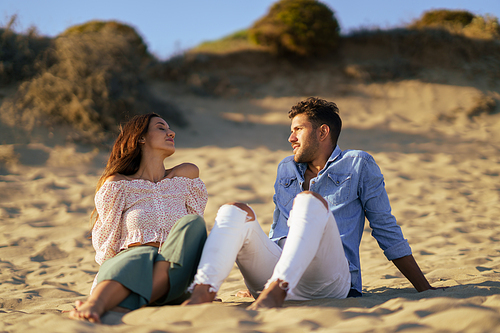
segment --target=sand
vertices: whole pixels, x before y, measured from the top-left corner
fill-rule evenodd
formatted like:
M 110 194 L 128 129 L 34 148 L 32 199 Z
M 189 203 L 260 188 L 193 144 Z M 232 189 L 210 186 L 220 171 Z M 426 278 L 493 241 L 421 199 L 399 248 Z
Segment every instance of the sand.
M 104 318 L 105 324 L 94 324 L 70 320 L 66 316 L 76 300 L 85 300 L 98 267 L 88 234 L 95 184 L 107 158 L 107 152 L 83 145 L 67 144 L 58 139 L 59 128 L 47 139 L 11 141 L 12 132 L 2 130 L 0 152 L 0 332 L 302 332 L 307 331 L 364 332 L 500 332 L 500 205 L 500 114 L 482 115 L 471 120 L 465 115 L 485 89 L 479 84 L 428 83 L 423 81 L 410 80 L 396 83 L 349 84 L 340 91 L 325 92 L 321 97 L 338 102 L 344 124 L 339 146 L 343 149 L 362 149 L 372 154 L 382 170 L 393 209 L 418 263 L 433 286 L 448 289 L 417 293 L 391 262 L 387 261 L 366 226 L 361 248 L 361 257 L 364 297 L 355 299 L 337 300 L 328 299 L 300 302 L 286 302 L 284 308 L 258 311 L 246 311 L 251 299 L 235 297 L 236 292 L 245 286 L 236 266 L 218 292 L 222 302 L 189 307 L 172 306 L 140 309 L 124 315 L 111 313 Z M 290 106 L 304 97 L 285 93 L 263 98 L 217 98 L 175 93 L 175 88 L 165 83 L 154 83 L 156 93 L 175 102 L 185 112 L 191 123 L 189 127 L 177 130 L 177 152 L 164 162 L 168 167 L 183 162 L 197 163 L 210 195 L 205 216 L 210 230 L 219 205 L 229 201 L 242 201 L 252 205 L 264 230 L 268 232 L 272 219 L 272 197 L 276 167 L 280 160 L 291 153 L 288 142 L 289 124 L 286 114 Z M 491 94 L 498 100 L 498 89 Z

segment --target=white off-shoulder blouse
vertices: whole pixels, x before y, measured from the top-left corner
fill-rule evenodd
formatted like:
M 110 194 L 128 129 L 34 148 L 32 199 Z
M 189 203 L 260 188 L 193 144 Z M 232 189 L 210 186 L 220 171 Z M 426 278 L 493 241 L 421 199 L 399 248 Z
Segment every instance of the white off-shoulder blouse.
M 134 243 L 164 242 L 171 229 L 178 219 L 188 214 L 195 214 L 203 216 L 208 197 L 205 185 L 200 178 L 173 177 L 175 178 L 166 178 L 156 183 L 142 179 L 110 181 L 104 183 L 95 196 L 96 209 L 99 215 L 92 231 L 92 241 L 96 254 L 95 260 L 100 265 L 107 259 L 114 256 L 123 249 Z

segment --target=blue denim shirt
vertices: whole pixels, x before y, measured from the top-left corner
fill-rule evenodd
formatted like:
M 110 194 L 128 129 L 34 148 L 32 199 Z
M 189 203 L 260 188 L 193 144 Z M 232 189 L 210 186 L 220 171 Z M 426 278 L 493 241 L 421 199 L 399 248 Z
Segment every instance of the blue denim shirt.
M 394 260 L 411 254 L 411 249 L 400 228 L 391 212 L 389 200 L 385 189 L 383 176 L 373 157 L 364 151 L 354 150 L 343 151 L 337 146 L 324 167 L 315 178 L 311 179 L 308 190 L 318 193 L 326 199 L 337 223 L 346 256 L 348 260 L 351 277 L 352 288 L 362 292 L 362 285 L 360 269 L 359 247 L 364 227 L 366 217 L 372 230 L 372 233 L 388 260 Z M 291 155 L 279 162 L 273 200 L 276 205 L 269 237 L 276 242 L 288 234 L 287 220 L 292 206 L 294 197 L 303 190 L 304 177 L 307 167 L 307 163 L 296 163 Z

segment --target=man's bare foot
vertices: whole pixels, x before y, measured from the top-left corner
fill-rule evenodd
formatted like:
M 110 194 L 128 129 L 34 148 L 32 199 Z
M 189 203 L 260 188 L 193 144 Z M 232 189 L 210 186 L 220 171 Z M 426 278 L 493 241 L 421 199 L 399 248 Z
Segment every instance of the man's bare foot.
M 276 280 L 270 284 L 268 288 L 264 289 L 255 302 L 252 303 L 246 310 L 256 310 L 264 308 L 269 308 L 282 307 L 286 296 L 287 292 L 280 287 L 281 280 Z
M 76 301 L 75 304 L 75 308 L 69 314 L 69 318 L 79 320 L 88 321 L 94 323 L 100 323 L 100 316 L 104 313 L 103 306 L 88 300 L 86 302 Z
M 248 289 L 246 290 L 241 290 L 236 293 L 236 296 L 239 297 L 244 298 L 253 297 L 253 296 Z
M 214 301 L 216 294 L 215 292 L 210 292 L 209 290 L 211 286 L 203 284 L 199 284 L 194 287 L 192 295 L 188 300 L 184 301 L 181 305 L 184 306 L 189 305 L 193 305 L 207 303 Z

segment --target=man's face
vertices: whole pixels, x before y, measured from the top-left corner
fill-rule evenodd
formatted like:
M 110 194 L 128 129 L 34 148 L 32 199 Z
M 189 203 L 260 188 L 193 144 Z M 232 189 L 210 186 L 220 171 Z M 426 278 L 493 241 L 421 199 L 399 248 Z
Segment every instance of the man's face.
M 303 114 L 299 114 L 292 119 L 290 138 L 287 140 L 291 143 L 293 150 L 295 162 L 302 163 L 309 163 L 315 159 L 319 150 L 319 141 L 317 135 L 317 131 L 314 129 L 312 124 L 309 120 L 307 115 Z

